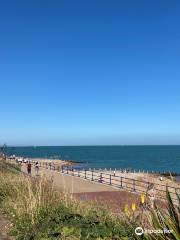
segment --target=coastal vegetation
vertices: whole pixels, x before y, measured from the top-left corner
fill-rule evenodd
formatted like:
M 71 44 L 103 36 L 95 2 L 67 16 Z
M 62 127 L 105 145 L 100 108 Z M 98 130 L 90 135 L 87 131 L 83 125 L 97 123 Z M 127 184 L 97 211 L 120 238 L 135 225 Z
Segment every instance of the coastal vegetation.
M 152 239 L 175 239 L 179 239 L 180 225 L 179 219 L 180 213 L 180 208 L 174 204 L 167 188 L 167 196 L 168 208 L 165 212 L 157 206 L 153 210 L 146 207 L 146 200 L 144 195 L 140 195 L 140 206 L 142 211 L 139 211 L 136 204 L 132 203 L 130 206 L 126 205 L 120 216 L 109 212 L 95 203 L 83 202 L 75 199 L 70 195 L 62 191 L 57 190 L 53 184 L 53 179 L 48 179 L 45 177 L 30 177 L 22 174 L 18 165 L 9 163 L 4 160 L 0 160 L 0 206 L 1 214 L 10 221 L 9 231 L 9 235 L 13 236 L 17 240 L 46 240 L 67 239 L 71 240 L 98 239 L 116 240 L 120 239 L 124 240 L 143 239 L 151 240 Z M 147 229 L 155 230 L 158 229 L 163 231 L 164 229 L 169 230 L 168 233 L 161 233 L 143 234 L 139 236 L 135 234 L 135 229 L 140 226 Z M 180 200 L 178 193 L 176 197 Z

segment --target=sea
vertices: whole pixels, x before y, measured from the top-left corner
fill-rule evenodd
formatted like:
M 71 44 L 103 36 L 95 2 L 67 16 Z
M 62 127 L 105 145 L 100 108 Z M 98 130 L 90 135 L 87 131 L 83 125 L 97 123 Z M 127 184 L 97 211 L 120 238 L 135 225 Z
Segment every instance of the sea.
M 180 145 L 172 146 L 174 145 L 152 146 L 119 146 L 114 146 L 41 146 L 19 147 L 7 147 L 6 151 L 8 155 L 13 155 L 26 157 L 31 158 L 48 158 L 61 159 L 69 161 L 74 161 L 80 166 L 91 168 L 98 168 L 105 169 L 103 168 L 120 169 L 129 169 L 139 171 L 149 171 L 172 172 L 180 174 Z

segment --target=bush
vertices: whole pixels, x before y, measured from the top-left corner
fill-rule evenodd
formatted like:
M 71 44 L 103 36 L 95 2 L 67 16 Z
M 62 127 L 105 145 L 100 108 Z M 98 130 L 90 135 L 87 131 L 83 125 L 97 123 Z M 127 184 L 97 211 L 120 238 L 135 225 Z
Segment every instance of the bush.
M 26 216 L 18 221 L 16 223 L 10 232 L 17 237 L 18 240 L 28 240 L 32 239 L 36 240 L 45 239 L 90 239 L 122 239 L 123 236 L 125 240 L 126 239 L 132 239 L 132 226 L 123 225 L 123 223 L 115 219 L 108 217 L 107 213 L 99 211 L 95 213 L 83 215 L 75 212 L 73 208 L 67 207 L 62 203 L 59 206 L 53 209 L 51 207 L 47 208 L 42 208 L 37 216 L 35 223 L 31 223 L 30 219 Z

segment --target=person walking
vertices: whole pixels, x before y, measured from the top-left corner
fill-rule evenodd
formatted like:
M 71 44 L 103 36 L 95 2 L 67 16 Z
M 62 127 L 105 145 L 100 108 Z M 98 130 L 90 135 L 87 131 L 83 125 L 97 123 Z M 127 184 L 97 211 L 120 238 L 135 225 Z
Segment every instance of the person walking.
M 35 164 L 35 170 L 37 176 L 39 172 L 39 163 L 38 160 Z
M 31 173 L 31 162 L 28 162 L 27 167 L 27 171 L 30 176 Z

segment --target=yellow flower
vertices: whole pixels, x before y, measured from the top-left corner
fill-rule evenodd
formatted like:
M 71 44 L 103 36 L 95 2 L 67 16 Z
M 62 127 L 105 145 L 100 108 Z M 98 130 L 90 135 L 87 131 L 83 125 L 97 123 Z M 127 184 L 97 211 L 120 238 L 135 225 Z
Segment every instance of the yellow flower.
M 141 197 L 141 202 L 143 205 L 145 201 L 145 197 L 144 194 L 141 194 L 140 199 Z
M 124 211 L 126 215 L 129 215 L 129 209 L 127 203 L 124 208 Z
M 133 213 L 136 209 L 136 204 L 134 203 L 133 202 L 131 207 L 133 211 Z

